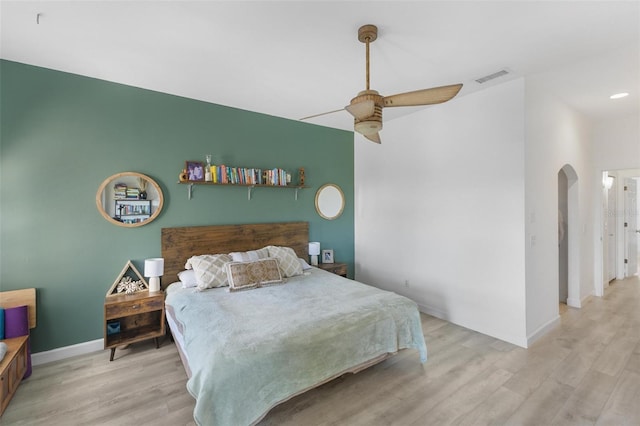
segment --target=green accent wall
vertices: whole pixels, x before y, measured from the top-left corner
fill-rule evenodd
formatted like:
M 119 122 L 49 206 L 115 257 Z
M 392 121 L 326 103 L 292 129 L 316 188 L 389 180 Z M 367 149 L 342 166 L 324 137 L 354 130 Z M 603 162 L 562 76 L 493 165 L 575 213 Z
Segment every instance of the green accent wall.
M 353 133 L 265 115 L 85 77 L 3 60 L 0 64 L 0 286 L 3 291 L 31 287 L 37 287 L 37 326 L 32 332 L 32 352 L 39 352 L 102 338 L 103 306 L 105 294 L 129 259 L 142 273 L 144 258 L 159 257 L 161 228 L 217 224 L 309 221 L 311 241 L 321 241 L 323 248 L 334 248 L 336 261 L 347 261 L 351 276 L 354 270 L 354 160 Z M 165 201 L 163 211 L 155 222 L 136 228 L 118 227 L 106 221 L 96 209 L 95 198 L 98 187 L 109 175 L 126 171 L 140 172 L 156 180 L 163 190 Z M 187 186 L 178 184 L 178 176 L 186 160 L 205 161 L 205 154 L 212 154 L 217 162 L 239 167 L 282 168 L 290 170 L 295 179 L 299 167 L 305 167 L 308 189 L 300 190 L 296 201 L 293 190 L 256 188 L 249 202 L 246 187 L 194 186 L 193 199 L 187 200 Z M 315 193 L 320 186 L 330 182 L 339 184 L 347 199 L 343 216 L 333 221 L 322 219 L 315 211 Z M 163 283 L 171 282 L 173 277 L 163 277 Z

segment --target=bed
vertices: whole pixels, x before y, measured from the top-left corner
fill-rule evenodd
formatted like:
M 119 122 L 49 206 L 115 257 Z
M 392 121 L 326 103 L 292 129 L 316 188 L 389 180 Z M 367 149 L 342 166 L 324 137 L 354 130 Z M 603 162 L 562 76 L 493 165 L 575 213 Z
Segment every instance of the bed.
M 426 362 L 427 354 L 417 305 L 409 299 L 311 267 L 302 274 L 285 278 L 284 282 L 232 293 L 227 286 L 200 291 L 196 288 L 185 288 L 176 278 L 192 255 L 239 252 L 267 247 L 290 247 L 298 257 L 305 259 L 308 245 L 308 222 L 288 222 L 284 223 L 168 228 L 162 229 L 162 255 L 165 261 L 166 300 L 167 320 L 188 376 L 187 389 L 196 400 L 194 419 L 198 425 L 245 425 L 258 423 L 273 406 L 349 372 L 354 373 L 377 363 L 403 349 L 413 349 L 416 353 L 416 362 Z

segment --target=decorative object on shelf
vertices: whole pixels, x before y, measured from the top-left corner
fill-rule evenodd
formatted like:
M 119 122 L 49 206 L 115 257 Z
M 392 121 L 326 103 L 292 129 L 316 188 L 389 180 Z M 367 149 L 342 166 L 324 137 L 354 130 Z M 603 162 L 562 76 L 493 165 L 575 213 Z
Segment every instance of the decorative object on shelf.
M 149 283 L 149 292 L 156 292 L 160 291 L 160 278 L 164 272 L 164 258 L 152 258 L 145 260 L 145 268 L 144 272 L 146 276 L 150 278 Z
M 130 276 L 126 276 L 121 278 L 120 282 L 116 288 L 117 293 L 131 294 L 145 289 L 143 282 L 139 280 L 134 281 Z
M 305 184 L 305 169 L 301 167 L 301 168 L 298 169 L 298 182 L 300 186 L 304 186 Z
M 188 177 L 188 181 L 205 181 L 204 170 L 204 166 L 202 162 L 198 161 L 185 161 Z
M 111 176 L 103 181 L 96 194 L 96 203 L 99 213 L 108 221 L 121 227 L 138 227 L 151 222 L 158 217 L 163 207 L 164 199 L 162 191 L 157 182 L 145 175 L 135 172 L 122 172 Z
M 106 327 L 106 334 L 108 335 L 112 335 L 120 333 L 120 322 L 111 320 L 112 321 L 107 322 Z
M 130 293 L 125 290 L 125 294 L 132 294 L 138 292 L 147 290 L 150 286 L 130 260 L 128 260 L 124 267 L 106 294 L 107 297 L 121 295 L 123 291 L 119 290 L 120 284 L 125 283 L 124 286 L 123 288 L 128 287 L 133 288 L 134 286 L 126 284 L 126 283 L 131 282 L 137 283 L 134 287 L 138 288 Z M 137 277 L 137 281 L 133 279 Z M 135 275 L 132 278 L 131 275 Z
M 320 243 L 318 242 L 309 242 L 309 249 L 310 261 L 311 265 L 316 266 L 318 265 L 318 255 L 320 255 Z
M 345 204 L 345 199 L 344 194 L 339 186 L 335 184 L 329 183 L 320 187 L 316 194 L 315 201 L 316 212 L 324 219 L 331 220 L 338 218 L 343 212 Z
M 210 182 L 212 181 L 211 162 L 211 158 L 212 158 L 211 154 L 207 154 L 206 157 L 205 176 L 205 181 Z
M 332 249 L 325 249 L 323 250 L 322 251 L 322 263 L 330 264 L 334 263 L 334 254 Z
M 179 175 L 179 181 L 182 182 L 187 182 L 188 180 L 188 176 L 187 169 L 183 169 L 181 173 Z
M 147 182 L 146 180 L 142 178 L 138 178 L 139 190 L 140 190 L 139 194 L 139 198 L 142 200 L 146 200 L 147 198 Z

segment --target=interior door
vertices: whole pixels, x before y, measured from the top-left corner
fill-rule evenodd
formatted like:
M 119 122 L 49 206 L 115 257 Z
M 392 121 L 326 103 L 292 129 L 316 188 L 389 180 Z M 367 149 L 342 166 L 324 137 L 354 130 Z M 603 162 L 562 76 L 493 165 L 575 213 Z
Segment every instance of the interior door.
M 624 228 L 625 248 L 625 276 L 628 277 L 636 274 L 638 269 L 638 251 L 636 231 L 638 227 L 637 194 L 637 183 L 635 179 L 631 178 L 625 178 L 624 183 L 624 218 L 625 224 Z
M 608 281 L 610 282 L 616 278 L 616 256 L 617 244 L 616 231 L 617 227 L 616 200 L 617 199 L 616 195 L 617 191 L 615 185 L 617 179 L 614 179 L 614 186 L 607 191 L 607 208 L 606 215 L 607 213 L 606 228 L 606 238 L 608 238 L 607 246 L 608 250 L 607 256 L 607 266 Z

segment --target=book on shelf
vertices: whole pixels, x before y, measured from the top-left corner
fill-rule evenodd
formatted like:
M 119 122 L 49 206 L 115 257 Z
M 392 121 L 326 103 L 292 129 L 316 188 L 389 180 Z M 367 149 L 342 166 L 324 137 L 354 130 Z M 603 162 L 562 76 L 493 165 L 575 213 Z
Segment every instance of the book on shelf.
M 212 183 L 221 184 L 259 185 L 284 186 L 288 186 L 288 176 L 290 176 L 285 169 L 277 168 L 270 169 L 234 167 L 223 165 L 211 165 Z M 128 198 L 133 193 L 129 187 L 125 192 Z

